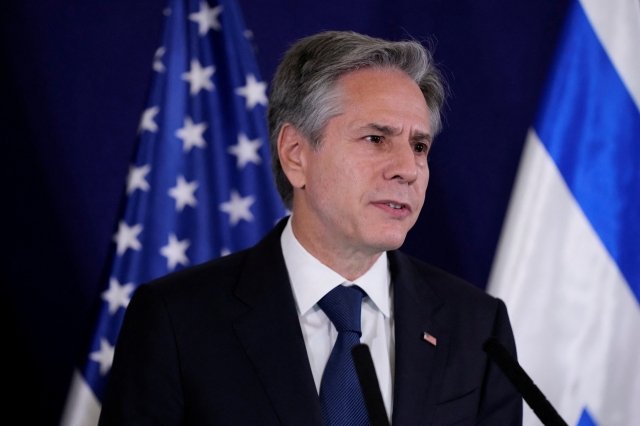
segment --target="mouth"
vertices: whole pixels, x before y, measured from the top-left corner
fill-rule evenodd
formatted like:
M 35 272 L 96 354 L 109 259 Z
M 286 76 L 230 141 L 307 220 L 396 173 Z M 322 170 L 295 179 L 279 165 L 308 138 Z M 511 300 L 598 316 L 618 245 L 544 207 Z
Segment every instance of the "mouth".
M 385 204 L 395 209 L 402 209 L 404 206 L 401 204 L 396 204 L 392 202 L 389 202 Z
M 395 212 L 409 213 L 411 212 L 411 208 L 408 204 L 402 203 L 395 201 L 388 201 L 380 201 L 373 203 L 376 205 L 387 210 Z

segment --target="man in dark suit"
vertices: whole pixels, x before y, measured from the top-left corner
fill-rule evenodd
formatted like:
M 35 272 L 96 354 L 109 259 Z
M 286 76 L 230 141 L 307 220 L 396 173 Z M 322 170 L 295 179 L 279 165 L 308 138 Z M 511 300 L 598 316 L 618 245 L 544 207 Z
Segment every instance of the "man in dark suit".
M 293 216 L 279 224 L 253 248 L 166 276 L 137 290 L 127 310 L 103 404 L 101 424 L 171 425 L 186 424 L 237 425 L 365 425 L 369 423 L 347 350 L 359 340 L 370 345 L 385 405 L 393 425 L 521 425 L 522 403 L 514 388 L 481 351 L 481 343 L 494 335 L 515 355 L 515 344 L 504 304 L 457 278 L 396 251 L 415 222 L 422 207 L 429 177 L 427 154 L 440 125 L 440 109 L 444 100 L 443 84 L 428 52 L 417 42 L 393 43 L 352 33 L 328 32 L 303 39 L 288 51 L 274 79 L 268 112 L 273 168 L 279 192 Z

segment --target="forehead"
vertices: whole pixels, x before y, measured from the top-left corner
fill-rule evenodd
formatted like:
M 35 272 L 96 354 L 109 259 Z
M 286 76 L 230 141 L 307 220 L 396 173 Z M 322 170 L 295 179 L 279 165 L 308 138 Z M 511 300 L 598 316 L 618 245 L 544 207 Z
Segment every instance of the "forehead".
M 405 73 L 397 69 L 382 69 L 370 68 L 351 72 L 340 77 L 337 82 L 336 88 L 343 116 L 349 116 L 355 120 L 374 120 L 384 125 L 407 127 L 428 133 L 430 129 L 429 116 L 429 110 L 424 97 L 418 85 Z

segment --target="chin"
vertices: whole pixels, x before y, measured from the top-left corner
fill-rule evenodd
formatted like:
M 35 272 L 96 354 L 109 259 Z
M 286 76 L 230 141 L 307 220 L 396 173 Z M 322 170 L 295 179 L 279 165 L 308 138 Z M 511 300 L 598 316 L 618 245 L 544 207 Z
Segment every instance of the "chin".
M 386 251 L 393 250 L 397 249 L 402 246 L 406 237 L 406 232 L 379 232 L 375 237 L 375 241 L 372 245 L 379 249 L 379 251 Z

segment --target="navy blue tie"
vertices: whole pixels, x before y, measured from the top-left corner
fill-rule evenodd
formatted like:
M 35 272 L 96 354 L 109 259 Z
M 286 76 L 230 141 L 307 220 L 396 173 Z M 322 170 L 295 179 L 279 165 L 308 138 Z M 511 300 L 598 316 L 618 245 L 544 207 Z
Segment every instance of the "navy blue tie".
M 320 392 L 320 402 L 325 426 L 369 426 L 370 424 L 364 401 L 351 355 L 351 349 L 360 342 L 361 333 L 361 310 L 362 300 L 366 293 L 357 286 L 348 287 L 339 285 L 324 296 L 318 303 L 320 307 L 330 319 L 338 332 L 338 336 L 329 358 L 322 377 Z

